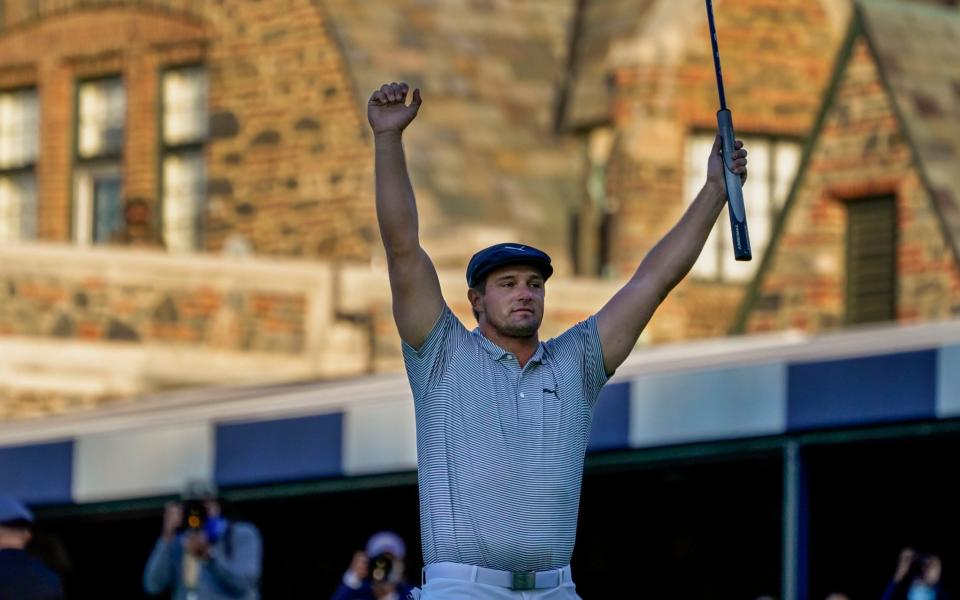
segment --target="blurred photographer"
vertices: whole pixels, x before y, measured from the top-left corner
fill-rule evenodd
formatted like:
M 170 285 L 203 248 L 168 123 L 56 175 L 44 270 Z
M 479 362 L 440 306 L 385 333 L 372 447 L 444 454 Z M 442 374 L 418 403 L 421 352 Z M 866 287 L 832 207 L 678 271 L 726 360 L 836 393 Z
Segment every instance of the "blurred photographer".
M 404 570 L 405 544 L 399 536 L 389 531 L 384 531 L 375 534 L 369 539 L 365 551 L 357 551 L 337 590 L 330 600 L 405 600 L 414 588 L 404 580 Z
M 64 597 L 59 577 L 40 561 L 27 553 L 26 548 L 32 537 L 31 530 L 34 518 L 32 514 L 19 500 L 7 495 L 0 495 L 0 600 L 14 599 L 19 600 L 58 600 Z
M 144 588 L 150 595 L 158 595 L 167 591 L 171 592 L 173 600 L 224 600 L 228 599 L 257 600 L 262 556 L 260 533 L 253 524 L 242 522 L 233 522 L 223 516 L 215 487 L 204 482 L 191 482 L 182 494 L 182 502 L 171 502 L 166 506 L 161 534 L 147 563 L 144 574 Z
M 942 566 L 939 556 L 932 554 L 922 554 L 909 547 L 901 551 L 898 564 L 893 579 L 888 585 L 881 600 L 947 600 L 951 597 L 943 589 L 941 584 Z

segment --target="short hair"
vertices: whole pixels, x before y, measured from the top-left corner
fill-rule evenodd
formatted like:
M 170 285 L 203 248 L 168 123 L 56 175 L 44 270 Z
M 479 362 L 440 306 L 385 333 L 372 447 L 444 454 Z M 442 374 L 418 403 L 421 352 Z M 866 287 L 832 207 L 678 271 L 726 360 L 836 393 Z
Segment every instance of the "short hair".
M 487 277 L 485 275 L 482 280 L 477 283 L 474 287 L 470 288 L 478 292 L 482 296 L 485 294 L 485 290 L 487 281 Z M 479 313 L 471 306 L 472 311 L 475 318 L 479 324 Z

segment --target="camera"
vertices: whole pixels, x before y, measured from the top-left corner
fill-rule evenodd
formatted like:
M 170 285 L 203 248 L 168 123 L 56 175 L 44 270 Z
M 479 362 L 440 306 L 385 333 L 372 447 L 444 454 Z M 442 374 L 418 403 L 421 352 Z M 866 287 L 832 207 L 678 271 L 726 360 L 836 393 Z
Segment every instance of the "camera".
M 191 500 L 184 503 L 183 508 L 183 520 L 181 526 L 182 530 L 202 531 L 205 530 L 207 521 L 209 517 L 205 501 L 199 500 Z
M 371 558 L 369 564 L 369 578 L 375 583 L 390 581 L 390 577 L 394 566 L 393 560 L 388 553 L 382 553 Z

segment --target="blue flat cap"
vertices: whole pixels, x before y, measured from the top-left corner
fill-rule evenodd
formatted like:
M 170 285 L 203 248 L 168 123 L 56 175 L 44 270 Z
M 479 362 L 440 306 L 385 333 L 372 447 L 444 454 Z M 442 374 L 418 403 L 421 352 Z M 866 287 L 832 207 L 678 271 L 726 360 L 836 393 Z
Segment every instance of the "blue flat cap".
M 374 557 L 386 552 L 390 552 L 396 557 L 401 559 L 405 557 L 405 544 L 400 536 L 390 531 L 381 531 L 370 537 L 366 547 L 366 553 L 371 559 Z
M 474 288 L 492 271 L 503 266 L 514 264 L 522 264 L 531 266 L 539 270 L 545 281 L 554 273 L 550 257 L 544 252 L 530 246 L 516 243 L 501 243 L 481 250 L 472 256 L 467 268 L 466 277 L 469 287 Z
M 32 523 L 34 519 L 33 515 L 22 503 L 12 496 L 4 494 L 0 494 L 0 524 L 21 521 Z

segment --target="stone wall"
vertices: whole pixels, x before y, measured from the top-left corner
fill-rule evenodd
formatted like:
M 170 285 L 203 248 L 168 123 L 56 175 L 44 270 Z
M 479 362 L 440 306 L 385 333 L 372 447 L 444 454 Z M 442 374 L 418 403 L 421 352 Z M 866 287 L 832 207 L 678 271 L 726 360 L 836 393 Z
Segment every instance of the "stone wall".
M 607 194 L 616 209 L 611 242 L 612 267 L 621 277 L 633 271 L 643 256 L 679 219 L 691 198 L 685 198 L 685 140 L 691 132 L 715 130 L 718 101 L 710 43 L 703 2 L 682 1 L 664 4 L 646 15 L 648 27 L 637 35 L 620 41 L 610 49 L 613 105 L 611 115 L 618 138 L 608 167 Z M 846 23 L 846 11 L 825 2 L 806 0 L 748 0 L 741 2 L 715 2 L 715 13 L 728 103 L 739 135 L 760 134 L 800 140 L 808 133 L 818 110 Z M 671 318 L 653 321 L 651 335 L 662 341 L 725 335 L 744 294 L 744 285 L 686 280 L 663 308 Z
M 41 239 L 62 240 L 71 239 L 71 189 L 76 83 L 77 79 L 122 74 L 127 95 L 123 167 L 124 196 L 146 198 L 159 215 L 159 73 L 168 66 L 203 63 L 209 79 L 209 139 L 205 149 L 208 202 L 202 222 L 204 248 L 218 251 L 227 241 L 260 254 L 367 260 L 376 237 L 373 217 L 371 152 L 365 136 L 366 124 L 354 101 L 355 95 L 338 46 L 319 4 L 306 0 L 276 2 L 220 1 L 117 1 L 108 3 L 86 0 L 23 3 L 10 0 L 3 3 L 3 28 L 0 32 L 0 87 L 37 86 L 41 91 L 41 139 L 37 167 Z
M 936 216 L 929 193 L 921 183 L 910 148 L 865 41 L 860 39 L 844 72 L 786 222 L 784 230 L 747 321 L 747 332 L 796 328 L 812 331 L 835 329 L 844 325 L 846 202 L 855 202 L 857 198 L 888 194 L 896 196 L 897 221 L 897 320 L 905 322 L 934 321 L 960 315 L 960 274 Z
M 393 320 L 389 282 L 384 268 L 356 263 L 298 259 L 242 258 L 206 255 L 172 256 L 158 250 L 133 250 L 106 248 L 79 249 L 64 245 L 45 243 L 0 247 L 0 420 L 87 409 L 111 402 L 135 402 L 138 396 L 180 387 L 273 384 L 299 380 L 357 376 L 401 370 L 400 343 Z M 549 338 L 599 309 L 620 285 L 557 276 L 549 284 L 542 335 Z M 461 269 L 439 271 L 445 299 L 467 327 L 474 328 Z

